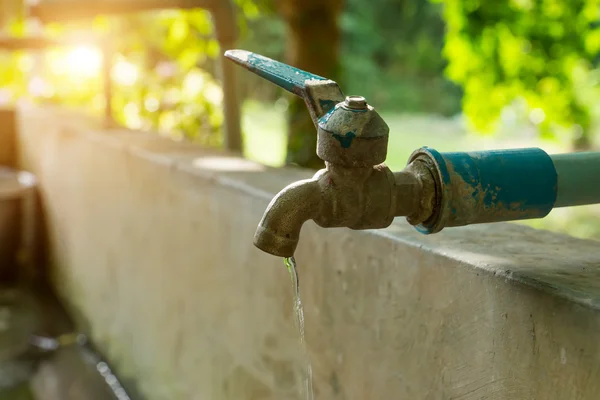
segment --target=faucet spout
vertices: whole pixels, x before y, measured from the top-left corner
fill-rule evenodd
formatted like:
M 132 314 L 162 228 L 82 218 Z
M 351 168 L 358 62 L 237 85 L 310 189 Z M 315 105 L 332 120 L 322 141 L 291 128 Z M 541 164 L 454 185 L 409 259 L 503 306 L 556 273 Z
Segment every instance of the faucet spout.
M 323 228 L 346 227 L 352 229 L 378 229 L 388 227 L 396 216 L 406 216 L 419 223 L 425 220 L 431 213 L 433 198 L 426 193 L 434 194 L 433 184 L 423 177 L 425 168 L 422 163 L 411 165 L 401 172 L 394 174 L 383 164 L 371 167 L 350 168 L 326 162 L 326 168 L 317 172 L 313 178 L 292 183 L 280 192 L 270 203 L 260 222 L 254 237 L 254 244 L 262 250 L 273 255 L 285 257 L 293 256 L 298 243 L 300 231 L 304 222 L 310 219 Z
M 313 178 L 291 183 L 272 199 L 258 226 L 254 238 L 255 246 L 266 252 L 276 256 L 287 257 L 292 257 L 298 243 L 301 228 L 305 221 L 315 218 L 320 209 L 321 197 L 319 184 L 317 179 Z

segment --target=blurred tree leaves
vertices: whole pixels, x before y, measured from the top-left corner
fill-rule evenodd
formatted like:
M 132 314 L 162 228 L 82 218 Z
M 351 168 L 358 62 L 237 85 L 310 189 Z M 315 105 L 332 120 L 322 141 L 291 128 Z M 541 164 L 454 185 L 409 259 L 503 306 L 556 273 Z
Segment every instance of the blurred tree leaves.
M 215 78 L 216 59 L 219 54 L 219 46 L 214 37 L 213 26 L 208 12 L 204 10 L 171 10 L 118 18 L 112 21 L 111 35 L 114 41 L 118 55 L 134 63 L 139 69 L 138 84 L 130 88 L 117 87 L 115 101 L 125 105 L 117 108 L 117 112 L 122 111 L 121 119 L 138 128 L 154 129 L 194 140 L 206 145 L 219 145 L 222 139 L 218 133 L 223 121 L 221 106 L 222 102 L 222 91 Z
M 209 14 L 202 10 L 180 11 L 169 10 L 116 18 L 98 17 L 91 23 L 48 24 L 43 31 L 53 37 L 78 36 L 91 31 L 101 36 L 110 35 L 116 52 L 115 61 L 118 71 L 127 72 L 133 64 L 137 69 L 134 81 L 115 78 L 114 111 L 118 121 L 130 127 L 156 129 L 181 137 L 187 137 L 209 145 L 218 145 L 221 140 L 218 133 L 222 123 L 221 102 L 222 95 L 215 77 L 216 57 L 220 51 L 214 37 L 213 26 Z M 347 0 L 341 19 L 341 69 L 336 62 L 326 62 L 335 67 L 323 69 L 313 62 L 295 61 L 299 66 L 340 80 L 346 92 L 362 94 L 379 107 L 405 111 L 430 111 L 451 114 L 457 109 L 459 93 L 441 77 L 445 62 L 440 55 L 443 29 L 439 5 L 433 5 L 426 0 L 374 0 L 366 3 L 359 0 Z M 68 48 L 45 52 L 45 56 L 20 53 L 0 53 L 0 72 L 6 83 L 2 88 L 14 101 L 25 96 L 32 100 L 87 107 L 102 113 L 102 82 L 100 77 L 56 73 L 56 69 L 38 67 L 55 59 L 68 57 Z M 320 1 L 236 0 L 241 38 L 239 46 L 278 59 L 285 59 L 284 52 L 291 52 L 291 42 L 286 37 L 295 12 L 287 13 L 288 25 L 280 17 L 283 6 L 302 6 L 304 15 L 312 15 L 311 10 L 325 7 Z M 329 59 L 329 53 L 336 53 L 337 40 L 330 32 L 312 36 L 313 29 L 307 25 L 306 32 L 298 32 L 297 38 L 314 37 L 312 41 L 306 40 L 301 58 L 315 53 L 314 49 L 323 48 L 323 53 L 312 58 Z M 244 94 L 267 101 L 274 101 L 283 94 L 274 87 L 251 75 L 242 80 Z M 29 34 L 33 31 L 18 12 L 9 30 L 12 35 Z M 307 123 L 307 135 L 314 136 L 314 127 Z M 300 102 L 296 115 L 307 113 Z M 314 149 L 311 143 L 304 153 L 314 155 Z M 0 0 L 11 4 L 21 2 L 17 0 Z
M 475 128 L 480 131 L 492 131 L 503 109 L 519 99 L 530 112 L 530 119 L 547 136 L 555 135 L 560 127 L 570 129 L 576 148 L 589 147 L 589 138 L 593 117 L 598 111 L 597 103 L 598 61 L 600 47 L 599 0 L 516 0 L 506 1 L 460 0 L 437 0 L 445 6 L 444 17 L 447 23 L 446 45 L 443 52 L 450 62 L 446 74 L 465 89 L 464 111 Z
M 446 63 L 442 55 L 444 35 L 444 24 L 441 4 L 433 4 L 428 0 L 372 0 L 368 2 L 361 0 L 345 0 L 345 4 L 338 21 L 341 32 L 340 63 L 338 78 L 345 92 L 363 95 L 378 108 L 404 112 L 429 112 L 452 115 L 460 110 L 461 90 L 442 76 Z M 248 34 L 243 36 L 240 46 L 283 61 L 288 43 L 286 37 L 286 26 L 277 15 L 273 0 L 256 1 L 260 14 L 248 22 Z M 259 84 L 259 80 L 247 76 L 245 91 L 247 95 L 262 100 L 274 101 L 282 94 Z M 322 43 L 327 44 L 329 40 L 326 36 L 319 38 Z
M 398 112 L 428 112 L 449 115 L 455 114 L 460 108 L 460 90 L 442 77 L 446 62 L 441 55 L 444 35 L 444 22 L 441 14 L 442 8 L 440 4 L 433 4 L 428 0 L 348 0 L 340 21 L 343 33 L 342 50 L 342 80 L 346 91 L 363 95 L 377 107 Z
M 2 28 L 3 32 L 13 36 L 21 36 L 41 33 L 49 37 L 85 38 L 91 33 L 108 40 L 114 52 L 112 79 L 114 85 L 113 112 L 118 122 L 133 128 L 154 129 L 176 137 L 185 137 L 210 146 L 219 145 L 222 139 L 219 133 L 223 122 L 222 107 L 222 91 L 216 76 L 216 60 L 221 50 L 216 39 L 210 14 L 205 10 L 167 10 L 117 17 L 96 17 L 92 22 L 52 23 L 42 27 L 24 19 L 23 0 L 0 0 L 0 11 L 5 11 Z M 22 98 L 30 101 L 83 107 L 100 114 L 104 106 L 101 73 L 91 74 L 85 72 L 86 66 L 90 69 L 98 68 L 97 61 L 77 59 L 83 65 L 76 71 L 60 60 L 73 60 L 73 48 L 58 48 L 40 52 L 0 52 L 0 102 L 13 103 Z M 236 0 L 239 9 L 249 17 L 257 16 L 258 8 L 253 0 Z M 98 51 L 98 46 L 81 40 L 88 56 Z

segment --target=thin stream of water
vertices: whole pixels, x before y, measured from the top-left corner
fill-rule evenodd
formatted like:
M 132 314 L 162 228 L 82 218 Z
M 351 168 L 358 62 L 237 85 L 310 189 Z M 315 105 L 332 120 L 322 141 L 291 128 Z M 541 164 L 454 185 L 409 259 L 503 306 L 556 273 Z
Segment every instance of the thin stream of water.
M 304 393 L 306 400 L 314 400 L 312 369 L 305 341 L 304 318 L 303 306 L 301 301 L 299 289 L 299 281 L 298 274 L 294 257 L 284 258 L 285 265 L 289 272 L 292 282 L 294 290 L 294 308 L 296 319 L 296 324 L 300 337 L 300 344 L 306 367 L 304 379 Z

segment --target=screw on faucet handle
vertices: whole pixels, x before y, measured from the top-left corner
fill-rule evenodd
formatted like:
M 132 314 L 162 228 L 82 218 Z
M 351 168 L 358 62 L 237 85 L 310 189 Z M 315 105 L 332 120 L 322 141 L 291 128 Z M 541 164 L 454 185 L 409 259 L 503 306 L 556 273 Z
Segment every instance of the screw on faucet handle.
M 269 81 L 304 99 L 313 121 L 317 127 L 319 118 L 334 108 L 336 104 L 344 101 L 344 95 L 336 82 L 299 69 L 278 61 L 265 57 L 261 55 L 243 50 L 229 50 L 225 52 L 225 56 L 243 67 Z

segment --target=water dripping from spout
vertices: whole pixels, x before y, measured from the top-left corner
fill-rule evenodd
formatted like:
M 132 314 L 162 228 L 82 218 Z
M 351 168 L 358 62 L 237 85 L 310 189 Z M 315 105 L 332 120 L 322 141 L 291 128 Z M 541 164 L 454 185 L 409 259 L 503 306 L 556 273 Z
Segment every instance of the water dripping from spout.
M 299 330 L 300 343 L 302 354 L 306 368 L 305 371 L 303 392 L 306 400 L 314 400 L 313 383 L 312 369 L 305 341 L 304 316 L 303 307 L 300 296 L 298 273 L 294 257 L 289 257 L 284 259 L 284 263 L 290 275 L 294 291 L 294 310 L 296 318 L 295 322 L 298 330 Z

